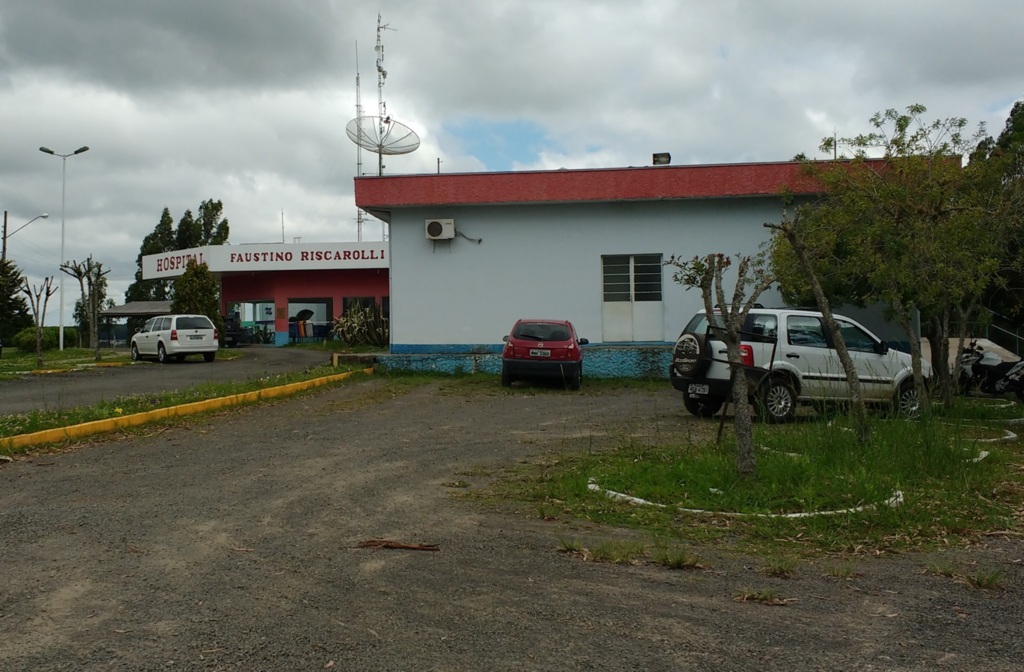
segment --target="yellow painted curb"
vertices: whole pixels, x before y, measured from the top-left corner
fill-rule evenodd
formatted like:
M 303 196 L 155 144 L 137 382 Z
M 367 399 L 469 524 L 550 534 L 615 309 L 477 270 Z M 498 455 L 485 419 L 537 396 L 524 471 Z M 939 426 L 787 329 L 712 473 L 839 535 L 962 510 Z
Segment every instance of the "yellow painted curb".
M 171 417 L 184 416 L 256 401 L 294 394 L 346 378 L 356 373 L 373 374 L 372 367 L 358 371 L 351 371 L 299 382 L 238 394 L 121 416 L 82 423 L 66 427 L 52 429 L 0 439 L 0 446 L 10 449 L 48 443 L 57 443 L 62 441 L 144 424 L 151 421 Z
M 65 373 L 71 373 L 96 368 L 110 368 L 130 365 L 134 362 L 90 362 L 77 364 L 70 368 L 52 369 L 32 369 L 25 372 L 15 372 L 18 373 L 26 373 L 32 375 L 41 375 Z

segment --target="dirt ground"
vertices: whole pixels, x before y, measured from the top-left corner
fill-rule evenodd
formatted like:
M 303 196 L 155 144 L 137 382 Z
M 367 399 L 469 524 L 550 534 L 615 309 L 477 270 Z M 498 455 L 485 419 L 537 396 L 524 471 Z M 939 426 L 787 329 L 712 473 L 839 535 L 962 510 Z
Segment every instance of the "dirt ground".
M 559 552 L 559 537 L 575 537 L 589 543 L 627 533 L 564 520 L 542 522 L 533 511 L 498 513 L 452 495 L 454 480 L 482 488 L 493 469 L 529 456 L 618 441 L 628 432 L 689 432 L 695 427 L 672 390 L 582 394 L 483 391 L 431 384 L 396 395 L 378 379 L 333 390 L 80 444 L 56 454 L 37 454 L 0 467 L 0 670 L 745 670 L 1020 670 L 1024 664 L 1024 541 L 994 537 L 988 543 L 941 554 L 856 559 L 856 575 L 846 579 L 827 575 L 827 561 L 803 561 L 788 580 L 764 575 L 762 560 L 695 548 L 709 566 L 701 571 L 675 571 L 652 565 L 619 566 L 589 562 Z M 1003 572 L 1003 591 L 980 590 L 925 570 L 929 564 L 953 560 L 967 567 Z M 437 552 L 359 548 L 369 538 L 438 545 Z M 785 606 L 736 602 L 738 591 L 776 590 Z

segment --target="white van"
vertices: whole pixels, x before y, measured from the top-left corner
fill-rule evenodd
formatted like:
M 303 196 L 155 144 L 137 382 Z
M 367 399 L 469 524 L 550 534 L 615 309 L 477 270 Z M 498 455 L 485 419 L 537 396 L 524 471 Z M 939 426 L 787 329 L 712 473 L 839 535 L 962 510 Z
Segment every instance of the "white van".
M 162 363 L 167 363 L 172 359 L 181 362 L 189 355 L 202 355 L 206 362 L 213 362 L 219 347 L 219 333 L 210 319 L 204 315 L 179 315 L 158 316 L 147 320 L 142 329 L 133 335 L 131 341 L 131 357 L 134 362 L 144 358 L 152 358 Z

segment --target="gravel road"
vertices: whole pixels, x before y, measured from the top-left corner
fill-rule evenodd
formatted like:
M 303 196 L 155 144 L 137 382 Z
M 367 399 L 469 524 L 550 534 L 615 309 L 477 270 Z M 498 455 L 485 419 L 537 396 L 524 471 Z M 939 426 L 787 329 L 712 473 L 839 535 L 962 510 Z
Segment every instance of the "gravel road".
M 633 534 L 564 520 L 541 521 L 532 510 L 495 512 L 454 496 L 453 480 L 483 488 L 496 467 L 574 447 L 613 444 L 630 431 L 688 432 L 696 421 L 684 415 L 672 390 L 579 394 L 492 391 L 429 383 L 401 393 L 379 379 L 72 446 L 58 453 L 30 455 L 0 468 L 0 670 L 757 670 L 1021 670 L 1024 542 L 1003 538 L 938 556 L 857 557 L 855 576 L 836 579 L 825 570 L 831 560 L 803 560 L 790 579 L 768 577 L 761 559 L 697 549 L 709 568 L 677 572 L 653 565 L 619 566 L 590 562 L 558 552 L 560 538 L 579 538 L 587 544 Z M 1004 591 L 980 590 L 925 570 L 931 562 L 951 562 L 1003 574 Z M 359 548 L 369 538 L 438 545 L 437 552 Z M 734 596 L 743 589 L 776 590 L 785 606 L 736 602 Z

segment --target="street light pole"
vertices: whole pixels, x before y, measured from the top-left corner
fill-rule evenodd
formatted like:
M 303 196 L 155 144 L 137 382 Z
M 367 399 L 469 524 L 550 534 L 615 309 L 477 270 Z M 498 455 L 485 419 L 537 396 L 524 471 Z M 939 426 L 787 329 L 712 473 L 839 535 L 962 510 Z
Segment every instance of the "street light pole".
M 40 147 L 39 151 L 62 158 L 62 188 L 61 221 L 60 269 L 65 263 L 65 206 L 66 184 L 66 158 L 83 153 L 89 150 L 89 146 L 83 146 L 71 153 L 65 154 L 59 154 L 46 147 Z M 63 352 L 64 348 L 64 281 L 62 280 L 59 287 L 59 301 L 60 305 L 59 326 L 59 350 Z
M 21 226 L 8 233 L 7 228 L 7 210 L 4 211 L 3 230 L 2 255 L 2 260 L 7 260 L 7 239 L 19 231 L 38 219 L 44 219 L 49 217 L 48 213 L 44 213 L 36 216 Z

